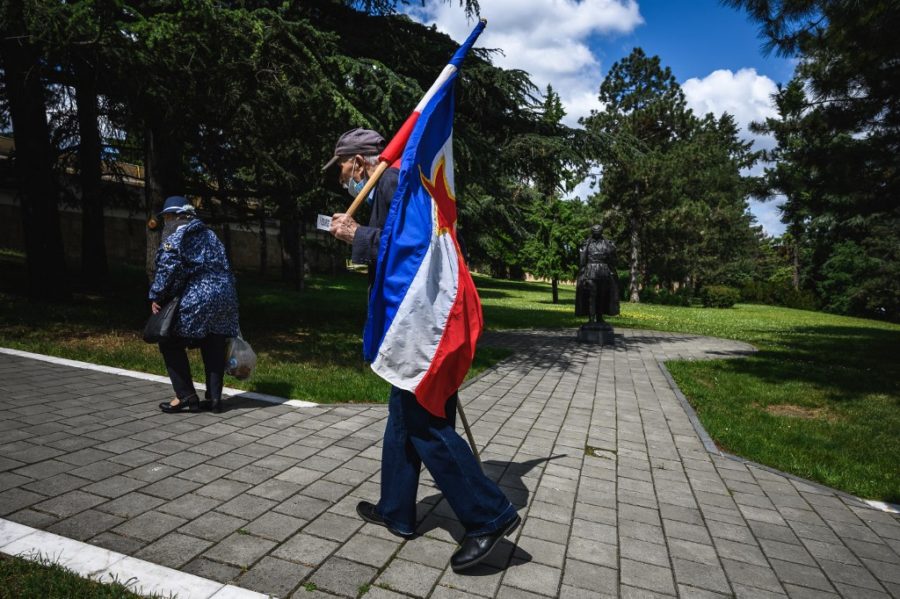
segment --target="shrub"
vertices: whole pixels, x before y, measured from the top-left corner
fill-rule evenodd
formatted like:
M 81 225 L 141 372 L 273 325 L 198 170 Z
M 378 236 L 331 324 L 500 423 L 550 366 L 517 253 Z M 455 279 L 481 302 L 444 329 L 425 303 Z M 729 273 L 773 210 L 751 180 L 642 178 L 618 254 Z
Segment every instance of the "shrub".
M 650 288 L 645 288 L 641 293 L 641 301 L 646 303 L 675 306 L 690 306 L 693 293 L 687 288 L 681 288 L 674 292 L 664 288 L 657 290 Z
M 795 290 L 789 281 L 773 281 L 752 281 L 743 286 L 740 292 L 741 301 L 748 303 L 760 303 L 770 305 L 777 305 L 796 309 L 813 310 L 818 309 L 818 300 L 812 291 L 803 289 Z
M 739 291 L 735 288 L 724 286 L 713 285 L 704 287 L 701 293 L 701 298 L 703 307 L 729 308 L 739 301 L 741 296 Z

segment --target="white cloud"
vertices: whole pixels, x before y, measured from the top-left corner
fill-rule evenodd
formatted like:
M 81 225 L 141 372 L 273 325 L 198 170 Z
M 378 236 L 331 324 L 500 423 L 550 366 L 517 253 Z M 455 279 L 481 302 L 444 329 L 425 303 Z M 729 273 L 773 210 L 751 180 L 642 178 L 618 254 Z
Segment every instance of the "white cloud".
M 550 83 L 559 94 L 567 114 L 563 122 L 574 127 L 579 118 L 601 108 L 598 98 L 598 90 L 604 74 L 600 60 L 591 50 L 591 42 L 599 36 L 616 36 L 630 33 L 644 22 L 636 0 L 480 0 L 481 14 L 489 22 L 477 43 L 478 47 L 501 50 L 493 58 L 494 63 L 504 68 L 525 70 L 541 91 Z M 776 91 L 775 82 L 750 67 L 736 71 L 717 70 L 702 78 L 691 78 L 682 84 L 689 106 L 697 113 L 714 112 L 717 116 L 725 112 L 734 115 L 744 137 L 754 141 L 756 149 L 771 148 L 774 144 L 771 139 L 749 134 L 748 123 L 775 115 L 770 96 Z M 409 6 L 408 14 L 419 22 L 432 24 L 458 42 L 462 42 L 474 26 L 457 3 L 451 1 Z M 775 201 L 764 203 L 752 201 L 751 209 L 768 234 L 779 234 L 784 231 Z M 585 198 L 592 193 L 586 180 L 569 195 Z
M 689 106 L 699 115 L 711 112 L 719 117 L 724 111 L 734 116 L 746 139 L 755 141 L 757 149 L 772 147 L 773 142 L 770 138 L 751 134 L 748 128 L 752 121 L 760 121 L 777 115 L 770 96 L 778 90 L 775 81 L 764 75 L 759 75 L 754 68 L 742 68 L 735 73 L 729 70 L 716 70 L 702 79 L 692 78 L 681 84 Z
M 777 236 L 783 234 L 786 228 L 781 221 L 781 217 L 780 206 L 784 203 L 784 198 L 782 197 L 765 202 L 761 202 L 757 200 L 750 200 L 750 210 L 766 233 L 771 236 Z
M 533 82 L 542 90 L 550 83 L 559 94 L 567 114 L 564 120 L 568 125 L 575 125 L 578 119 L 599 108 L 597 97 L 602 74 L 600 62 L 590 49 L 590 39 L 595 36 L 627 34 L 643 23 L 636 0 L 480 0 L 481 15 L 489 21 L 478 42 L 478 47 L 499 49 L 503 52 L 494 55 L 494 63 L 506 69 L 520 69 L 529 73 Z M 458 42 L 464 40 L 474 25 L 454 1 L 411 7 L 409 13 L 414 19 L 427 24 L 432 24 Z
M 754 143 L 754 149 L 772 149 L 776 142 L 769 136 L 756 135 L 749 131 L 749 123 L 778 115 L 770 97 L 778 90 L 775 82 L 765 75 L 759 75 L 754 68 L 742 68 L 735 73 L 729 70 L 717 70 L 702 78 L 690 78 L 682 84 L 688 105 L 699 115 L 711 112 L 719 117 L 724 111 L 734 116 L 737 123 L 741 128 L 743 138 Z M 750 200 L 750 209 L 768 235 L 781 235 L 786 227 L 780 220 L 780 213 L 778 209 L 782 202 L 775 200 L 763 203 L 755 200 Z M 748 174 L 760 175 L 765 165 L 758 163 Z

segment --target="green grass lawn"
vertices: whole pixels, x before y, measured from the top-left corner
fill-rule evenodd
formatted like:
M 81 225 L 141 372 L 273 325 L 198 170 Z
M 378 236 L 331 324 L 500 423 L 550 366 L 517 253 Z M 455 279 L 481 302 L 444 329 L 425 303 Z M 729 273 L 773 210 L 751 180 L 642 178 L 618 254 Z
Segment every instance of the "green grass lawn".
M 867 498 L 900 502 L 900 359 L 900 325 L 768 306 L 740 305 L 728 310 L 625 304 L 619 317 L 609 319 L 614 326 L 701 334 L 751 342 L 761 351 L 746 359 L 668 363 L 669 369 L 717 443 L 728 451 Z M 275 282 L 239 275 L 243 332 L 261 357 L 252 380 L 243 382 L 228 378 L 227 385 L 278 395 L 321 402 L 384 402 L 388 386 L 362 363 L 360 334 L 365 320 L 365 276 L 353 273 L 339 277 L 312 277 L 307 290 L 301 293 Z M 11 290 L 23 288 L 24 270 L 20 256 L 0 252 L 0 345 L 159 374 L 165 373 L 156 347 L 142 343 L 139 334 L 147 315 L 146 282 L 140 270 L 118 270 L 113 287 L 101 295 L 76 294 L 69 304 L 31 304 Z M 574 288 L 561 286 L 559 304 L 552 304 L 549 284 L 500 281 L 476 275 L 488 329 L 577 327 L 582 321 L 574 316 Z M 509 354 L 504 350 L 484 347 L 478 350 L 475 373 Z M 203 380 L 199 360 L 194 360 L 196 380 Z
M 124 585 L 118 583 L 104 584 L 84 578 L 60 566 L 47 561 L 36 562 L 0 554 L 0 599 L 138 599 L 142 596 L 130 592 Z

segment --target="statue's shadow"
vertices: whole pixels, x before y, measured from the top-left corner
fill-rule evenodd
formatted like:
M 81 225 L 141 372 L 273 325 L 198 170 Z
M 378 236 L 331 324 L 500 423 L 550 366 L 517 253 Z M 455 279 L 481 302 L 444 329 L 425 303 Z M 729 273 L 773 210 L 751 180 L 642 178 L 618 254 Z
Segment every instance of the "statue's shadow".
M 538 458 L 521 462 L 487 460 L 482 463 L 485 473 L 493 480 L 498 483 L 516 510 L 520 510 L 527 505 L 530 492 L 523 479 L 527 473 L 537 466 L 552 459 L 563 457 L 567 454 L 563 454 L 542 458 Z M 422 498 L 417 505 L 421 520 L 417 530 L 417 535 L 425 535 L 440 528 L 458 544 L 463 540 L 465 531 L 442 494 L 438 492 Z M 487 559 L 477 566 L 465 571 L 466 575 L 481 576 L 495 574 L 498 569 L 521 565 L 532 561 L 532 556 L 526 551 L 516 546 L 507 536 L 498 545 Z

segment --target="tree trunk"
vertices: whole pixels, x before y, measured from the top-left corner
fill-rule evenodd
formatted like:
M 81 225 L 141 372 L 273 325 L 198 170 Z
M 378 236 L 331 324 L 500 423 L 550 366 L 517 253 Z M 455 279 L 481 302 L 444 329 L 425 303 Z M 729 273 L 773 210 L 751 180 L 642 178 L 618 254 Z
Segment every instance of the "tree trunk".
M 630 270 L 629 301 L 635 303 L 640 303 L 639 290 L 640 238 L 639 238 L 637 220 L 636 216 L 632 215 L 629 222 L 631 247 L 629 270 Z
M 90 288 L 98 288 L 106 279 L 108 272 L 108 265 L 105 244 L 105 228 L 103 198 L 101 188 L 101 145 L 98 127 L 97 93 L 96 86 L 96 71 L 84 58 L 75 61 L 75 85 L 80 141 L 78 154 L 82 201 L 82 238 L 81 271 L 85 284 Z
M 559 304 L 559 279 L 556 277 L 552 277 L 551 281 L 552 291 L 552 304 Z
M 799 241 L 797 236 L 793 234 L 792 245 L 793 262 L 792 269 L 792 280 L 793 288 L 796 292 L 799 290 L 800 276 L 799 246 Z
M 299 228 L 296 216 L 292 210 L 284 210 L 285 213 L 280 220 L 280 228 L 282 248 L 282 278 L 294 285 L 295 289 L 300 289 L 301 281 L 299 259 Z
M 145 136 L 145 208 L 148 219 L 155 216 L 167 196 L 182 193 L 183 183 L 181 172 L 182 145 L 158 127 L 147 126 Z M 154 230 L 147 229 L 146 268 L 148 278 L 152 281 L 155 274 L 155 258 L 159 246 L 162 223 Z
M 298 247 L 298 261 L 299 273 L 298 290 L 302 291 L 305 290 L 305 280 L 306 260 L 305 249 L 306 227 L 306 220 L 301 216 L 300 221 L 300 231 Z
M 259 210 L 259 231 L 260 275 L 264 277 L 267 273 L 267 258 L 268 244 L 265 211 L 262 203 L 260 203 Z
M 26 252 L 28 295 L 33 299 L 61 299 L 68 295 L 65 258 L 57 202 L 57 188 L 52 168 L 53 156 L 46 117 L 44 89 L 41 81 L 38 52 L 15 29 L 24 30 L 21 4 L 13 1 L 8 8 L 7 21 L 0 32 L 0 44 L 6 91 L 16 146 L 15 172 L 17 177 Z

